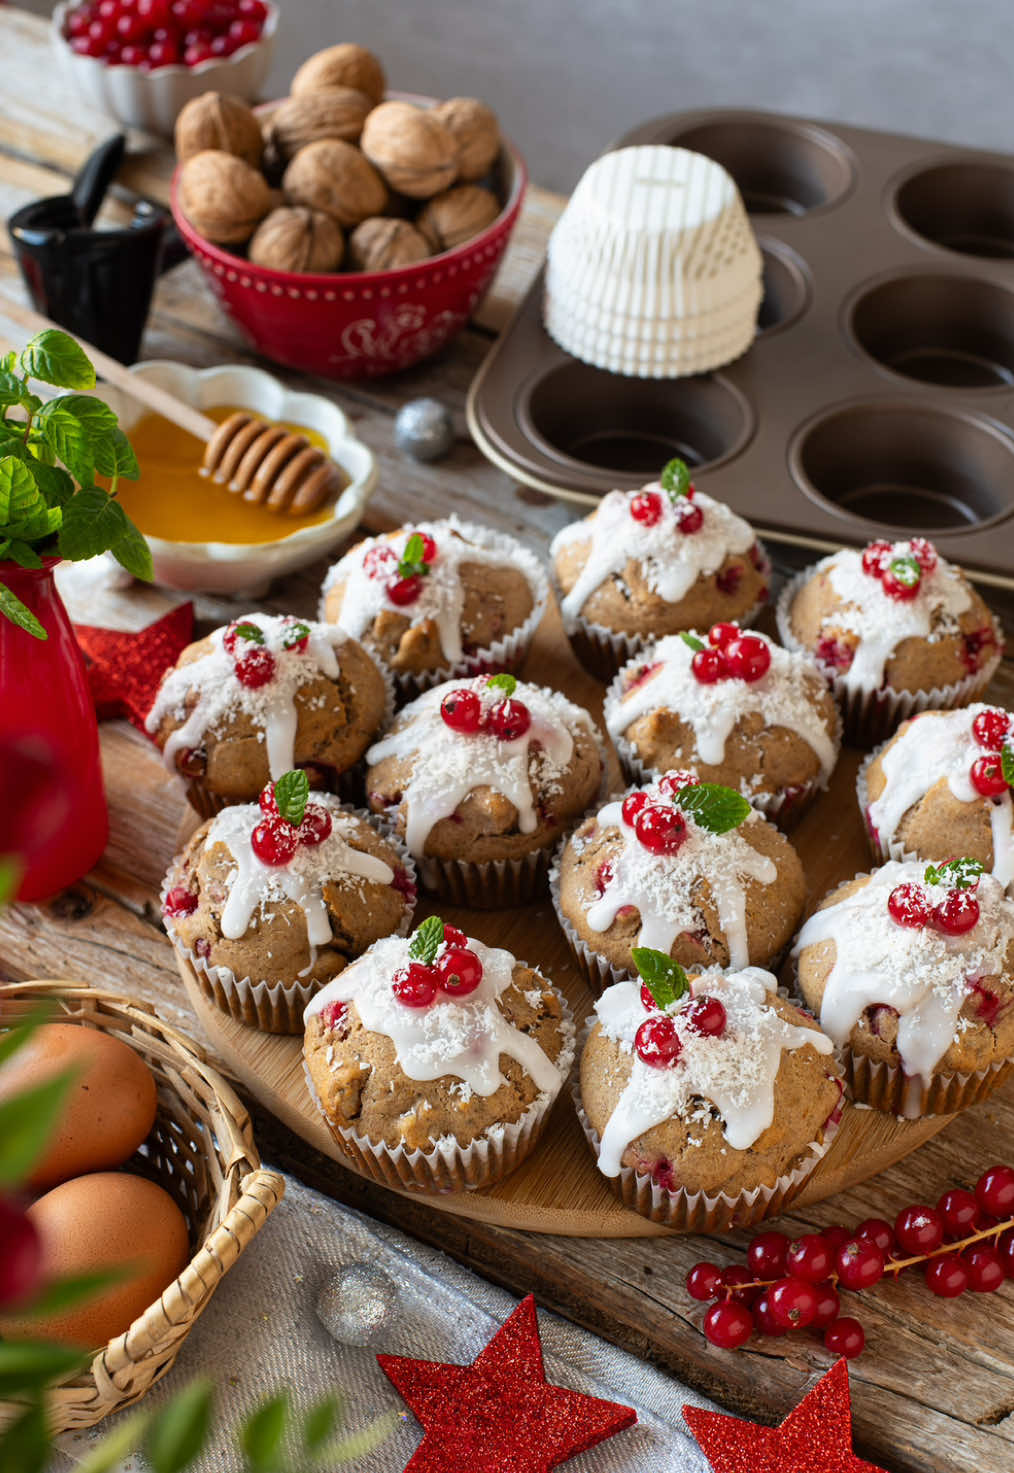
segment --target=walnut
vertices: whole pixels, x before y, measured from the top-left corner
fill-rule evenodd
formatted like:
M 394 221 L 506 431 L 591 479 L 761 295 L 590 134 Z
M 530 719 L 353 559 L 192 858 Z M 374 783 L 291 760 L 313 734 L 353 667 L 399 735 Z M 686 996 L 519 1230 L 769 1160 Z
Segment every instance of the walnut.
M 431 250 L 426 240 L 414 226 L 407 221 L 385 217 L 372 217 L 360 223 L 352 233 L 349 240 L 349 262 L 358 269 L 366 271 L 380 271 L 411 265 L 429 256 Z
M 477 99 L 461 97 L 448 100 L 431 109 L 451 134 L 457 147 L 458 170 L 457 177 L 461 182 L 474 182 L 487 174 L 495 162 L 500 150 L 501 142 L 498 121 L 491 109 Z
M 344 238 L 340 227 L 330 215 L 301 206 L 283 206 L 273 210 L 259 225 L 250 243 L 248 251 L 249 259 L 257 265 L 282 271 L 310 273 L 337 271 L 344 253 Z
M 312 143 L 301 149 L 288 165 L 283 178 L 283 188 L 287 201 L 325 211 L 343 225 L 350 228 L 369 216 L 382 214 L 387 204 L 387 192 L 382 179 L 370 163 L 352 144 L 337 139 L 327 139 Z
M 455 180 L 457 169 L 457 152 L 454 140 L 447 128 L 429 111 L 402 100 L 382 103 L 370 113 L 364 126 L 360 145 L 364 153 L 379 170 L 391 188 L 415 198 L 428 198 L 446 188 Z
M 447 250 L 466 242 L 490 225 L 500 212 L 500 204 L 496 196 L 489 190 L 477 185 L 469 184 L 455 187 L 431 199 L 417 218 L 416 224 L 434 252 Z
M 300 66 L 293 79 L 290 90 L 293 96 L 300 96 L 322 88 L 341 86 L 364 92 L 375 105 L 383 101 L 386 90 L 386 78 L 381 62 L 372 52 L 356 44 L 346 43 L 328 48 L 316 53 Z
M 219 150 L 204 150 L 187 159 L 180 169 L 178 196 L 181 209 L 195 229 L 210 241 L 223 245 L 241 244 L 250 238 L 258 222 L 272 209 L 275 196 L 260 172 L 232 154 Z
M 286 99 L 274 111 L 265 128 L 264 137 L 266 151 L 272 164 L 286 164 L 295 153 L 308 144 L 323 139 L 338 139 L 354 143 L 358 139 L 365 119 L 372 107 L 372 102 L 365 94 L 348 87 L 326 88 Z
M 179 113 L 175 127 L 175 148 L 178 161 L 182 163 L 203 150 L 216 150 L 237 156 L 254 167 L 259 167 L 262 151 L 262 137 L 258 119 L 250 107 L 237 97 L 212 91 L 208 91 L 190 100 Z

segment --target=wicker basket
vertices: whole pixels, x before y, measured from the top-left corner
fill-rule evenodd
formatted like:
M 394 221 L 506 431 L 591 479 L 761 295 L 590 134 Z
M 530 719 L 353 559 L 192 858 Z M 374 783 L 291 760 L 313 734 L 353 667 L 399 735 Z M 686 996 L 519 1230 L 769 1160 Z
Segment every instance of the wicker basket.
M 103 1348 L 85 1371 L 58 1384 L 51 1393 L 51 1421 L 56 1432 L 87 1427 L 140 1399 L 172 1366 L 181 1346 L 223 1277 L 257 1233 L 284 1194 L 283 1178 L 261 1168 L 247 1111 L 223 1077 L 208 1065 L 200 1048 L 146 1008 L 114 994 L 58 980 L 0 985 L 0 1019 L 5 1023 L 42 1000 L 52 1005 L 56 1019 L 75 1021 L 118 1035 L 141 1055 L 153 1071 L 159 1089 L 156 1122 L 142 1150 L 145 1172 L 171 1193 L 187 1219 L 195 1252 L 185 1270 L 126 1331 Z M 14 1405 L 0 1401 L 0 1425 L 15 1413 Z

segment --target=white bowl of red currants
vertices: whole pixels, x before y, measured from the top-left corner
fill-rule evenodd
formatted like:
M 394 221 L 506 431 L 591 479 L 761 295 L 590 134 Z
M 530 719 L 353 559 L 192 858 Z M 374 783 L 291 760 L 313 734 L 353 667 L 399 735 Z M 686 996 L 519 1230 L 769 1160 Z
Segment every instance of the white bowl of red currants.
M 259 95 L 270 63 L 278 17 L 277 7 L 269 0 L 78 0 L 56 6 L 52 23 L 53 43 L 66 73 L 84 99 L 125 124 L 169 137 L 179 112 L 190 99 L 212 89 L 253 101 Z

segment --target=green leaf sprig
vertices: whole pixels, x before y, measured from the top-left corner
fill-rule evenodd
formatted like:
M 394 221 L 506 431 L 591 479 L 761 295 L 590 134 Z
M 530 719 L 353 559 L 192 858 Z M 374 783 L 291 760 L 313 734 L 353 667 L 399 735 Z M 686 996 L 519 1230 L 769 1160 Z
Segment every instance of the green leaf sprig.
M 684 787 L 675 794 L 673 800 L 676 806 L 693 818 L 698 826 L 714 834 L 723 834 L 740 826 L 753 811 L 749 801 L 741 794 L 730 788 L 715 784 L 702 783 L 694 786 Z
M 1014 751 L 1009 744 L 1005 743 L 1001 751 L 1000 758 L 1002 775 L 1009 788 L 1014 788 Z
M 427 967 L 434 963 L 438 950 L 444 939 L 444 922 L 440 917 L 430 916 L 420 924 L 412 936 L 409 948 L 409 955 L 412 960 L 418 961 Z
M 398 574 L 400 578 L 407 578 L 415 576 L 427 576 L 431 569 L 424 556 L 425 546 L 422 536 L 418 533 L 413 533 L 408 539 L 398 564 Z
M 309 795 L 309 782 L 306 772 L 300 768 L 286 773 L 274 783 L 274 794 L 276 806 L 281 817 L 294 827 L 298 827 L 302 824 Z
M 506 699 L 512 698 L 517 688 L 517 678 L 508 673 L 500 673 L 489 678 L 487 682 L 489 688 L 503 691 Z
M 919 562 L 913 555 L 908 554 L 893 558 L 888 565 L 888 569 L 902 586 L 909 588 L 917 588 L 921 581 L 923 576 L 923 570 Z
M 681 965 L 665 953 L 647 947 L 634 947 L 631 955 L 638 973 L 659 1008 L 664 1011 L 673 1006 L 689 992 L 689 981 Z
M 660 475 L 660 483 L 662 488 L 673 502 L 681 498 L 686 498 L 691 484 L 691 477 L 689 468 L 683 459 L 676 457 L 667 462 Z
M 707 647 L 704 641 L 694 634 L 688 631 L 680 631 L 680 637 L 685 644 L 695 652 L 704 651 Z
M 973 889 L 978 883 L 981 876 L 985 871 L 984 865 L 976 859 L 970 857 L 954 858 L 938 866 L 929 863 L 924 873 L 924 880 L 927 885 L 942 885 L 961 890 Z

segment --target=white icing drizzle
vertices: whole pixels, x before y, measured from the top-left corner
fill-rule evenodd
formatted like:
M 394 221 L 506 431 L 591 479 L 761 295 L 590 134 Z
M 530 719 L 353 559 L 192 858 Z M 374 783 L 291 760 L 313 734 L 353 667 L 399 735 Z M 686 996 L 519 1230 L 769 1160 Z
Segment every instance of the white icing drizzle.
M 464 595 L 460 569 L 466 563 L 501 566 L 513 560 L 502 545 L 485 545 L 476 539 L 484 530 L 472 527 L 453 516 L 442 520 L 417 522 L 392 538 L 373 537 L 354 547 L 327 571 L 323 585 L 324 595 L 338 583 L 346 583 L 337 623 L 350 636 L 359 638 L 367 631 L 379 614 L 386 610 L 405 616 L 413 626 L 430 619 L 437 629 L 443 656 L 452 665 L 463 659 L 462 622 Z M 423 579 L 419 597 L 409 605 L 395 605 L 388 596 L 385 588 L 390 577 L 397 578 L 397 566 L 412 533 L 424 532 L 434 539 L 437 551 L 429 572 Z M 395 556 L 386 575 L 371 577 L 365 565 L 366 556 L 373 548 L 390 548 Z M 531 582 L 523 548 L 518 548 L 513 563 Z
M 1014 937 L 1014 903 L 1005 898 L 1002 885 L 991 875 L 982 875 L 975 893 L 981 912 L 978 924 L 963 936 L 946 936 L 930 926 L 920 929 L 902 927 L 892 920 L 887 908 L 888 895 L 900 883 L 922 883 L 926 867 L 923 861 L 888 861 L 849 896 L 814 913 L 803 926 L 794 945 L 794 956 L 823 941 L 834 941 L 836 956 L 827 978 L 820 1016 L 821 1025 L 838 1046 L 845 1044 L 867 1007 L 888 1005 L 898 1013 L 897 1049 L 906 1074 L 927 1080 L 954 1039 L 963 1002 L 970 989 L 970 979 L 1005 974 L 1007 946 Z M 930 899 L 944 895 L 944 887 L 928 886 Z
M 647 586 L 668 604 L 680 602 L 700 576 L 716 572 L 730 553 L 746 554 L 757 540 L 749 523 L 696 488 L 693 503 L 705 516 L 700 530 L 687 534 L 679 530 L 678 511 L 657 481 L 644 487 L 642 492 L 614 490 L 605 495 L 593 516 L 565 526 L 551 542 L 551 555 L 555 558 L 560 549 L 574 543 L 587 543 L 587 556 L 573 587 L 560 601 L 564 617 L 576 618 L 589 596 L 611 577 L 621 575 L 629 561 L 639 562 Z M 651 527 L 636 520 L 629 511 L 632 499 L 643 492 L 655 492 L 661 497 L 663 508 L 659 521 Z
M 783 1052 L 811 1044 L 820 1054 L 831 1054 L 831 1040 L 817 1030 L 788 1022 L 769 1004 L 777 986 L 775 977 L 760 968 L 748 967 L 728 973 L 708 972 L 694 979 L 690 995 L 669 1011 L 683 1047 L 676 1067 L 660 1068 L 645 1064 L 633 1047 L 637 1030 L 649 1015 L 640 999 L 640 982 L 624 981 L 607 988 L 594 1007 L 604 1034 L 631 1056 L 631 1075 L 602 1133 L 598 1164 L 605 1176 L 618 1176 L 626 1148 L 648 1130 L 677 1115 L 686 1115 L 701 1097 L 712 1102 L 722 1118 L 724 1138 L 735 1151 L 746 1151 L 773 1124 L 774 1088 Z M 720 998 L 726 1010 L 727 1026 L 719 1037 L 703 1036 L 687 1025 L 683 1008 L 695 997 L 705 994 Z
M 251 847 L 251 835 L 264 816 L 257 804 L 234 805 L 223 809 L 212 822 L 204 843 L 207 850 L 220 843 L 227 849 L 235 865 L 226 880 L 227 896 L 220 923 L 223 936 L 231 940 L 242 938 L 250 928 L 255 912 L 274 901 L 286 898 L 300 905 L 305 917 L 312 964 L 317 948 L 333 939 L 323 890 L 326 881 L 355 884 L 363 880 L 390 886 L 396 875 L 386 862 L 354 847 L 354 841 L 363 821 L 343 811 L 337 797 L 314 794 L 312 804 L 326 808 L 332 819 L 332 832 L 320 845 L 298 847 L 294 856 L 285 866 L 265 866 Z
M 451 1075 L 463 1081 L 475 1094 L 487 1098 L 506 1082 L 499 1066 L 502 1054 L 513 1059 L 525 1070 L 540 1091 L 557 1093 L 564 1079 L 536 1039 L 510 1024 L 496 1001 L 512 982 L 516 959 L 506 950 L 488 947 L 471 938 L 467 944 L 482 962 L 483 976 L 475 992 L 456 1000 L 441 992 L 428 1008 L 411 1008 L 399 1002 L 392 989 L 393 974 L 409 963 L 411 938 L 388 937 L 377 942 L 311 1000 L 303 1017 L 307 1021 L 333 1003 L 354 1003 L 364 1028 L 392 1040 L 400 1068 L 412 1080 L 429 1081 Z
M 702 916 L 692 896 L 699 880 L 707 879 L 729 950 L 731 968 L 747 967 L 749 960 L 746 924 L 745 878 L 769 885 L 778 878 L 774 860 L 756 851 L 741 835 L 750 824 L 765 822 L 758 813 L 752 813 L 739 828 L 719 835 L 703 829 L 688 816 L 686 839 L 675 855 L 656 855 L 643 846 L 622 815 L 622 802 L 618 800 L 603 807 L 595 818 L 599 829 L 616 829 L 622 836 L 623 846 L 609 861 L 613 871 L 601 895 L 588 905 L 585 916 L 590 929 L 601 934 L 609 929 L 622 907 L 635 906 L 642 920 L 637 945 L 669 953 L 677 935 L 700 927 Z M 650 800 L 666 805 L 671 801 L 654 784 L 645 788 Z
M 617 739 L 642 715 L 665 708 L 693 728 L 696 750 L 689 759 L 716 766 L 724 760 L 727 740 L 736 724 L 747 714 L 759 712 L 767 727 L 783 727 L 795 732 L 812 748 L 820 764 L 822 778 L 828 778 L 837 756 L 833 735 L 829 733 L 813 700 L 814 689 L 821 690 L 824 682 L 809 654 L 787 650 L 752 630 L 752 637 L 762 639 L 771 652 L 771 666 L 758 682 L 729 677 L 710 685 L 699 683 L 692 671 L 693 650 L 679 635 L 666 636 L 625 668 L 632 676 L 635 669 L 658 664 L 659 668 L 619 695 L 614 687 L 606 702 L 605 719 L 610 736 Z M 696 636 L 707 643 L 707 632 Z
M 595 732 L 589 714 L 556 692 L 518 682 L 513 698 L 529 707 L 531 726 L 522 737 L 506 743 L 487 733 L 463 734 L 452 731 L 441 718 L 440 703 L 449 691 L 468 688 L 478 693 L 487 710 L 505 697 L 502 688 L 490 687 L 485 675 L 468 680 L 455 679 L 430 689 L 402 709 L 391 732 L 367 751 L 367 764 L 372 768 L 388 757 L 412 759 L 412 769 L 401 800 L 406 822 L 405 842 L 411 854 L 421 857 L 433 824 L 452 815 L 466 796 L 476 788 L 489 787 L 510 801 L 518 811 L 519 832 L 533 833 L 539 821 L 529 766 L 537 743 L 540 784 L 547 794 L 559 789 L 559 779 L 573 756 L 575 726 Z
M 146 730 L 153 734 L 167 715 L 182 723 L 169 736 L 162 754 L 167 767 L 173 771 L 178 752 L 199 746 L 208 730 L 242 712 L 263 730 L 271 780 L 276 780 L 294 767 L 294 745 L 297 727 L 296 694 L 300 688 L 320 677 L 336 680 L 340 669 L 335 650 L 345 642 L 346 634 L 336 627 L 299 619 L 310 631 L 305 649 L 284 649 L 284 640 L 292 635 L 293 620 L 262 613 L 250 613 L 234 621 L 256 625 L 264 634 L 264 645 L 275 657 L 275 672 L 271 680 L 259 688 L 246 687 L 237 677 L 234 659 L 223 646 L 227 625 L 217 629 L 209 636 L 212 648 L 197 660 L 170 670 L 160 688 L 146 720 Z M 186 709 L 187 699 L 196 692 L 198 699 L 188 715 Z M 252 646 L 239 643 L 237 652 Z
M 971 606 L 971 591 L 958 568 L 939 557 L 933 572 L 923 575 L 916 598 L 906 602 L 887 595 L 878 579 L 863 572 L 861 551 L 846 548 L 817 563 L 815 572 L 826 572 L 834 592 L 844 604 L 827 614 L 823 625 L 847 630 L 859 636 L 852 663 L 841 677 L 851 689 L 875 691 L 883 684 L 887 660 L 904 640 L 914 637 L 929 639 L 957 631 L 956 616 Z M 912 546 L 907 540 L 893 543 L 891 557 L 912 556 Z
M 1014 811 L 1010 790 L 992 799 L 977 793 L 970 779 L 970 769 L 975 761 L 986 754 L 971 732 L 975 715 L 994 708 L 982 703 L 957 710 L 921 713 L 906 730 L 897 735 L 882 755 L 881 764 L 886 782 L 881 795 L 869 805 L 869 817 L 885 846 L 894 839 L 903 817 L 939 781 L 946 778 L 951 794 L 960 802 L 985 804 L 988 810 L 992 829 L 993 874 L 1006 888 L 1014 879 Z

